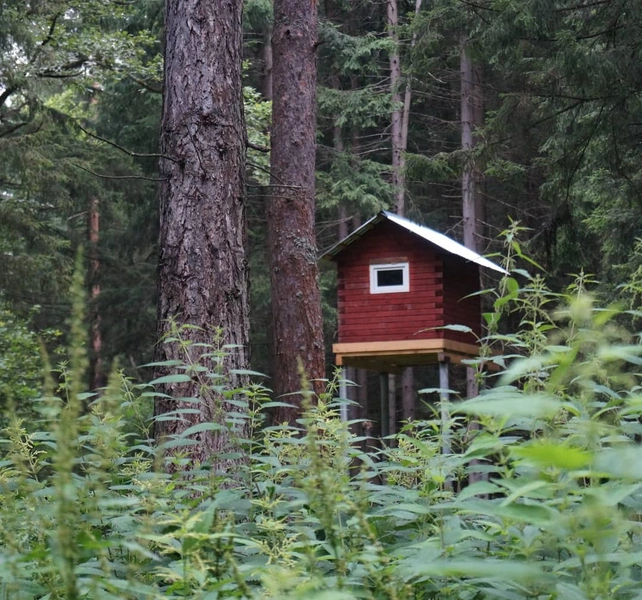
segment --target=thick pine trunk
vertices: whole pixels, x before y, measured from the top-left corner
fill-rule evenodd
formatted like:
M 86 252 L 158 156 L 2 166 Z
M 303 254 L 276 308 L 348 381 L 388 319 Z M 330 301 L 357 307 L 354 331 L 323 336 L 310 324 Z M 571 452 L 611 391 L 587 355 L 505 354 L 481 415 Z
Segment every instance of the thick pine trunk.
M 320 380 L 325 374 L 325 360 L 315 236 L 316 74 L 317 22 L 316 3 L 298 0 L 274 0 L 273 65 L 273 115 L 271 145 L 271 182 L 267 208 L 269 257 L 273 310 L 275 362 L 273 386 L 277 396 L 301 390 L 300 362 L 307 377 Z M 294 409 L 279 409 L 275 417 L 278 422 L 293 422 L 301 412 L 297 405 Z M 300 402 L 300 396 L 290 396 L 287 401 L 294 404 Z
M 166 0 L 165 82 L 161 142 L 162 154 L 169 157 L 161 160 L 160 261 L 158 279 L 158 336 L 160 341 L 171 329 L 170 320 L 199 327 L 184 332 L 184 336 L 195 342 L 237 345 L 224 360 L 227 369 L 248 368 L 248 275 L 245 248 L 246 233 L 244 188 L 245 138 L 241 80 L 242 39 L 240 2 L 202 2 L 198 0 Z M 164 384 L 160 390 L 174 397 L 200 398 L 201 414 L 184 414 L 183 420 L 157 421 L 155 433 L 158 439 L 181 431 L 197 422 L 222 420 L 227 407 L 220 395 L 203 391 L 203 385 L 213 382 L 194 373 L 192 382 Z M 227 436 L 204 431 L 196 436 L 202 442 L 190 450 L 193 459 L 206 460 L 217 450 L 227 447 Z M 202 348 L 190 347 L 188 359 L 177 343 L 158 342 L 155 360 L 197 360 Z M 182 408 L 194 408 L 193 404 L 158 398 L 155 408 L 156 415 Z M 229 374 L 230 386 L 244 384 L 243 376 Z M 165 375 L 168 369 L 157 368 L 157 375 Z

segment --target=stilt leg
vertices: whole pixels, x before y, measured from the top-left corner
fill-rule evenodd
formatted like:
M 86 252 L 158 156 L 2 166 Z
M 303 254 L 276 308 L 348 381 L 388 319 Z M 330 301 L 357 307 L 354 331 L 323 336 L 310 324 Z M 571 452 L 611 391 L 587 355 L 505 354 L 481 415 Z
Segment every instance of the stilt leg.
M 439 385 L 441 389 L 440 396 L 441 426 L 442 432 L 442 454 L 451 454 L 451 445 L 449 428 L 450 416 L 448 408 L 449 392 L 449 363 L 447 359 L 439 361 Z
M 342 367 L 340 373 L 339 396 L 342 401 L 348 400 L 347 386 L 346 381 L 347 373 L 345 367 Z M 348 421 L 348 406 L 344 401 L 340 407 L 340 415 L 341 421 L 346 422 Z
M 380 373 L 380 411 L 381 437 L 384 438 L 389 435 L 389 421 L 388 417 L 389 413 L 389 396 L 388 373 Z

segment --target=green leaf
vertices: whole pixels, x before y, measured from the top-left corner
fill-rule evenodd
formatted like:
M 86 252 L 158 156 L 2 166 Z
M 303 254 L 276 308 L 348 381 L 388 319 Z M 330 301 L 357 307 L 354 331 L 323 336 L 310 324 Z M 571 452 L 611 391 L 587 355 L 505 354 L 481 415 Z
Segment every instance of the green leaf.
M 542 467 L 554 467 L 562 469 L 579 469 L 585 467 L 590 464 L 593 459 L 592 454 L 577 448 L 568 445 L 550 441 L 546 441 L 535 445 L 524 446 L 513 448 L 512 453 L 516 456 L 525 459 L 529 462 L 534 463 Z
M 507 390 L 497 390 L 471 400 L 453 406 L 452 412 L 482 416 L 508 417 L 549 417 L 555 415 L 561 407 L 561 402 L 555 397 L 543 394 L 526 394 L 514 389 Z
M 160 377 L 150 382 L 151 385 L 163 384 L 168 383 L 183 383 L 192 381 L 191 377 L 185 374 L 173 374 Z
M 460 502 L 471 497 L 489 494 L 496 494 L 500 489 L 497 485 L 487 481 L 480 481 L 467 486 L 458 494 L 456 501 Z
M 447 330 L 466 333 L 474 333 L 470 327 L 458 324 L 443 325 L 445 326 L 436 327 L 433 329 Z
M 243 375 L 259 377 L 267 378 L 268 376 L 265 374 L 257 371 L 246 369 L 230 369 L 230 373 L 238 375 Z
M 584 594 L 580 588 L 573 584 L 567 583 L 557 583 L 556 588 L 559 598 L 565 600 L 588 600 L 587 596 Z
M 514 294 L 518 292 L 520 287 L 519 284 L 514 278 L 510 277 L 506 277 L 505 280 L 506 286 L 508 290 L 511 294 Z
M 530 581 L 544 577 L 544 572 L 536 565 L 523 562 L 504 560 L 485 559 L 481 560 L 465 560 L 451 559 L 453 560 L 432 561 L 426 562 L 422 565 L 418 565 L 414 570 L 415 575 L 422 575 L 448 577 L 481 578 L 498 578 L 511 581 Z M 419 557 L 415 560 L 420 561 Z
M 227 430 L 227 428 L 219 423 L 209 422 L 199 423 L 188 428 L 181 433 L 181 437 L 188 437 L 195 434 L 204 432 L 209 431 L 216 431 Z
M 607 449 L 599 453 L 596 457 L 594 468 L 597 472 L 624 479 L 635 480 L 642 480 L 642 447 L 636 446 L 630 446 L 628 447 Z

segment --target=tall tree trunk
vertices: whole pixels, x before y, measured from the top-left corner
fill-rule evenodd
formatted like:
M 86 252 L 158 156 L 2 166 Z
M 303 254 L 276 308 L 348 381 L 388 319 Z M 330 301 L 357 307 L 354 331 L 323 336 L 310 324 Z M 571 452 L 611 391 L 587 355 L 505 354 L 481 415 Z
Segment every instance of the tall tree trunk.
M 401 68 L 398 33 L 399 18 L 397 0 L 387 0 L 387 10 L 388 30 L 392 43 L 392 47 L 389 58 L 390 72 L 391 98 L 394 106 L 391 115 L 392 178 L 395 202 L 394 211 L 403 216 L 404 212 L 405 187 L 401 167 L 403 152 L 401 143 L 402 139 L 403 114 L 401 106 L 402 98 L 400 89 L 401 85 Z M 397 379 L 394 374 L 388 374 L 388 409 L 396 413 L 396 389 Z M 387 429 L 391 434 L 395 433 L 396 419 L 392 419 L 390 414 L 382 414 L 382 433 L 384 430 L 383 421 L 387 419 L 388 423 Z
M 263 95 L 266 100 L 273 100 L 273 58 L 272 39 L 273 29 L 271 23 L 266 26 L 266 30 L 264 36 L 264 44 L 262 53 L 263 57 L 263 74 L 262 91 Z
M 392 49 L 390 53 L 390 76 L 392 100 L 394 106 L 391 116 L 392 173 L 392 181 L 395 197 L 395 212 L 400 215 L 404 214 L 405 183 L 403 179 L 402 163 L 403 157 L 402 137 L 403 121 L 401 86 L 401 67 L 399 47 L 398 28 L 399 23 L 398 6 L 397 0 L 387 0 L 387 14 L 389 33 L 392 43 Z
M 97 301 L 101 291 L 100 280 L 100 262 L 98 248 L 100 233 L 100 224 L 99 201 L 98 197 L 92 197 L 90 201 L 89 222 L 89 237 L 91 253 L 90 269 L 92 318 L 91 327 L 92 352 L 91 371 L 91 389 L 101 388 L 105 383 L 103 368 L 102 353 L 101 317 Z
M 460 40 L 461 116 L 461 148 L 467 153 L 462 174 L 462 206 L 464 237 L 464 246 L 478 252 L 482 251 L 483 229 L 483 203 L 479 188 L 480 183 L 477 168 L 471 154 L 475 146 L 475 127 L 483 124 L 483 105 L 480 81 L 480 75 L 468 53 L 467 46 L 468 41 L 466 35 L 461 35 Z M 475 398 L 479 393 L 479 387 L 476 370 L 471 367 L 466 367 L 467 398 Z M 471 483 L 482 480 L 483 475 L 473 470 L 469 478 Z M 479 428 L 479 422 L 473 421 L 469 425 L 469 431 L 473 431 Z
M 337 207 L 337 237 L 339 241 L 343 240 L 349 235 L 350 231 L 349 223 L 350 217 L 347 205 L 339 200 L 339 203 Z M 345 150 L 342 138 L 340 128 L 335 125 L 333 129 L 334 133 L 334 148 L 337 153 L 343 153 Z
M 398 185 L 396 205 L 398 214 L 403 215 L 405 212 L 405 185 L 406 181 L 405 174 L 405 154 L 407 149 L 409 128 L 411 102 L 412 98 L 412 79 L 410 74 L 407 79 L 404 93 L 401 123 L 401 129 L 399 141 L 400 151 L 398 161 L 398 168 L 399 172 L 397 177 Z M 420 12 L 422 4 L 422 0 L 415 0 L 415 19 Z M 415 46 L 417 38 L 416 32 L 413 32 L 410 47 L 411 53 Z M 393 161 L 394 159 L 394 148 L 393 150 Z
M 245 167 L 245 137 L 241 77 L 242 49 L 242 2 L 215 3 L 196 0 L 166 0 L 165 88 L 162 119 L 161 150 L 165 158 L 161 159 L 160 260 L 158 279 L 158 308 L 156 361 L 197 361 L 204 348 L 192 346 L 183 351 L 177 342 L 163 343 L 162 339 L 172 330 L 171 321 L 196 326 L 183 334 L 194 342 L 239 345 L 226 356 L 224 363 L 228 369 L 243 369 L 248 367 L 248 275 L 245 249 L 246 235 L 244 173 Z M 192 381 L 159 385 L 161 391 L 174 397 L 200 398 L 200 414 L 184 414 L 180 420 L 157 421 L 155 431 L 157 438 L 177 433 L 198 422 L 209 421 L 221 422 L 228 407 L 220 395 L 205 392 L 206 385 L 212 383 L 197 373 L 190 373 Z M 206 460 L 217 450 L 228 447 L 229 436 L 207 431 L 194 435 L 201 442 L 189 449 L 194 460 Z M 159 397 L 155 407 L 155 415 L 182 408 L 194 408 L 194 404 Z M 245 377 L 227 371 L 232 387 L 245 384 Z M 168 367 L 157 367 L 157 376 L 168 374 Z M 209 366 L 214 367 L 212 359 L 202 359 Z
M 475 119 L 480 119 L 480 110 L 475 108 L 480 102 L 476 84 L 478 77 L 475 72 L 474 64 L 467 51 L 467 37 L 463 34 L 460 39 L 460 68 L 461 90 L 461 147 L 465 154 L 465 161 L 462 176 L 462 206 L 464 237 L 464 245 L 469 248 L 478 251 L 481 245 L 482 223 L 479 212 L 480 196 L 478 192 L 478 180 L 477 171 L 471 155 L 475 145 L 474 133 Z
M 473 63 L 467 51 L 467 37 L 463 34 L 460 38 L 460 74 L 461 96 L 460 108 L 461 128 L 461 147 L 465 154 L 462 176 L 462 205 L 464 244 L 468 248 L 477 251 L 480 244 L 479 229 L 477 182 L 476 170 L 472 154 L 474 148 L 475 102 L 476 97 L 475 88 L 475 72 Z M 474 370 L 468 366 L 467 371 L 467 397 L 473 397 L 477 395 L 477 388 Z
M 388 25 L 393 47 L 390 57 L 391 85 L 392 100 L 395 106 L 391 116 L 392 170 L 392 180 L 395 196 L 395 212 L 401 216 L 405 216 L 405 153 L 407 148 L 412 91 L 411 78 L 408 76 L 402 100 L 401 91 L 401 68 L 398 32 L 399 21 L 397 0 L 388 0 Z M 414 418 L 415 406 L 414 371 L 411 367 L 407 367 L 402 370 L 401 385 L 403 416 L 404 420 Z M 390 398 L 389 402 L 391 407 L 395 405 L 396 393 L 396 377 L 391 374 L 389 382 Z M 415 0 L 415 17 L 421 9 L 422 0 Z M 411 51 L 417 41 L 414 33 L 411 40 Z M 390 431 L 394 434 L 393 421 L 391 416 Z
M 274 0 L 273 83 L 274 90 L 271 147 L 271 183 L 267 209 L 268 239 L 274 330 L 275 365 L 273 386 L 277 396 L 301 390 L 299 362 L 310 379 L 322 379 L 325 374 L 325 360 L 315 235 L 316 75 L 317 18 L 316 3 L 298 0 Z M 292 422 L 301 413 L 298 405 L 290 409 L 277 409 L 276 420 Z M 287 402 L 298 404 L 301 397 L 289 396 Z M 323 385 L 318 381 L 314 387 L 319 391 Z

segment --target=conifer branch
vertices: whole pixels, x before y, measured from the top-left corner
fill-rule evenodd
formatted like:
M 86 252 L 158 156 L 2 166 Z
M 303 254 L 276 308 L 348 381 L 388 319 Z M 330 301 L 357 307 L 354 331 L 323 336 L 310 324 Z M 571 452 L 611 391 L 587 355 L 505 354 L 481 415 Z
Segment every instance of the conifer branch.
M 0 106 L 4 105 L 4 104 L 11 94 L 13 94 L 17 89 L 17 87 L 7 87 L 0 95 Z
M 306 189 L 300 186 L 296 186 L 287 184 L 282 180 L 276 176 L 273 172 L 268 169 L 250 161 L 246 161 L 247 166 L 259 169 L 267 174 L 272 178 L 276 179 L 279 183 L 277 184 L 261 185 L 257 187 L 276 187 L 293 189 L 297 190 L 301 190 Z
M 162 94 L 162 87 L 156 87 L 144 81 L 137 78 L 130 74 L 127 74 L 127 76 L 130 80 L 139 85 L 145 89 L 153 93 L 158 94 Z
M 271 151 L 270 147 L 262 145 L 256 144 L 248 140 L 247 143 L 247 147 L 263 153 L 268 153 Z
M 50 43 L 53 38 L 54 33 L 56 28 L 57 22 L 62 13 L 58 12 L 53 16 L 48 32 L 46 36 L 38 46 L 35 50 L 33 55 L 30 60 L 30 64 L 34 63 L 44 47 Z
M 0 138 L 3 137 L 10 135 L 12 133 L 28 124 L 28 122 L 24 121 L 26 122 L 20 122 L 8 127 L 0 132 Z
M 103 179 L 120 180 L 140 180 L 156 182 L 160 182 L 167 181 L 167 178 L 154 178 L 142 176 L 134 175 L 120 176 L 106 175 L 95 172 L 76 163 L 71 162 L 70 164 L 75 167 L 80 169 L 90 174 Z
M 37 76 L 44 78 L 48 78 L 59 79 L 76 77 L 82 74 L 82 70 L 74 70 L 84 66 L 89 61 L 89 57 L 81 55 L 78 59 L 70 62 L 66 64 L 47 69 L 37 73 Z
M 138 153 L 126 149 L 114 142 L 98 135 L 84 128 L 80 123 L 76 122 L 76 124 L 86 135 L 112 146 L 130 156 L 140 158 L 161 158 L 169 160 L 178 164 L 178 160 L 170 156 L 157 153 Z

